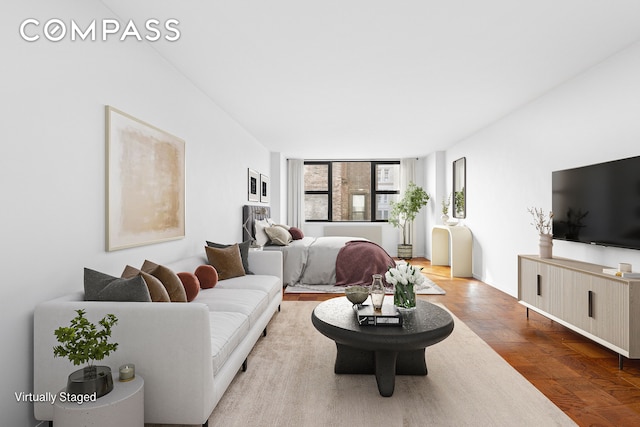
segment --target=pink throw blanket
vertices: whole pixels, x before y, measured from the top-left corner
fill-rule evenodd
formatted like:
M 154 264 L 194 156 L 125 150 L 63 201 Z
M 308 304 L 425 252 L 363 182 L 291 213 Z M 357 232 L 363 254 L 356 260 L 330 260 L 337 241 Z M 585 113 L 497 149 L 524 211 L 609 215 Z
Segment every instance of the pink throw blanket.
M 347 242 L 343 248 L 339 250 L 336 260 L 336 286 L 343 286 L 360 285 L 367 286 L 371 285 L 373 274 L 381 274 L 385 283 L 384 276 L 389 267 L 395 267 L 395 262 L 389 254 L 381 247 L 375 243 L 368 241 L 359 241 L 355 240 Z

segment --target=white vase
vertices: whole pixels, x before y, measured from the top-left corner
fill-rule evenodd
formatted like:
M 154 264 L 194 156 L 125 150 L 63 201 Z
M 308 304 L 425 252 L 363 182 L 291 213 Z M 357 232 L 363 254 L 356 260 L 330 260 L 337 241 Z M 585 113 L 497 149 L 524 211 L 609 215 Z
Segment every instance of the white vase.
M 552 249 L 553 245 L 552 238 L 553 234 L 540 234 L 539 246 L 540 258 L 548 258 L 546 259 L 552 258 Z
M 449 220 L 449 216 L 447 214 L 443 214 L 441 217 L 442 220 L 444 224 L 447 224 Z

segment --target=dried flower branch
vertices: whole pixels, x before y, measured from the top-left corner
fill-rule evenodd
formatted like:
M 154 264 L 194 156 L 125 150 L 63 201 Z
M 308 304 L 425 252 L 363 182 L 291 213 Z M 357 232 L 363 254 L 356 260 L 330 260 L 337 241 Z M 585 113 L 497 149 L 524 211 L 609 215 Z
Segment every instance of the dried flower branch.
M 535 226 L 536 230 L 541 234 L 551 234 L 552 228 L 552 223 L 553 213 L 551 210 L 548 215 L 544 214 L 541 208 L 528 208 L 528 212 L 532 215 L 535 221 L 530 224 Z

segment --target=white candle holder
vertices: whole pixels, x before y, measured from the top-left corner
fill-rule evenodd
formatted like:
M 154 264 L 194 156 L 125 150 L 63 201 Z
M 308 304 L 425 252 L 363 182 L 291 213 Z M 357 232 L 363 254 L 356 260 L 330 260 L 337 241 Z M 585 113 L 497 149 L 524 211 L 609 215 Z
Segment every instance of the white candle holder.
M 122 365 L 119 368 L 119 381 L 124 382 L 133 380 L 135 377 L 135 365 L 130 363 Z

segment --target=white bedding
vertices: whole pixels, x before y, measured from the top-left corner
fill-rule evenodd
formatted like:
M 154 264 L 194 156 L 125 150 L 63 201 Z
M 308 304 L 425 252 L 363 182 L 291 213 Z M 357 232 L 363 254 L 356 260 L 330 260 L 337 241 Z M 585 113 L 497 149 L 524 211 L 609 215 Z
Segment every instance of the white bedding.
M 285 246 L 265 246 L 263 250 L 278 250 L 283 252 L 283 281 L 285 285 L 335 285 L 336 281 L 335 263 L 339 251 L 347 242 L 355 240 L 367 240 L 360 238 L 336 236 L 329 237 L 305 237 L 300 240 L 296 240 Z

